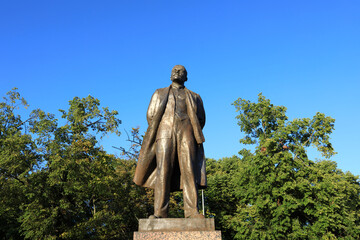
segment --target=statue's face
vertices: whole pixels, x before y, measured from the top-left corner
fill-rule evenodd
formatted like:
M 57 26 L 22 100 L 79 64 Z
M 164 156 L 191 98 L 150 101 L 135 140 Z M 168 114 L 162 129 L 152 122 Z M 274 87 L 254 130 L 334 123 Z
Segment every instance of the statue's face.
M 184 83 L 187 79 L 187 74 L 185 69 L 186 68 L 180 65 L 176 65 L 172 70 L 171 75 L 171 80 L 180 83 Z

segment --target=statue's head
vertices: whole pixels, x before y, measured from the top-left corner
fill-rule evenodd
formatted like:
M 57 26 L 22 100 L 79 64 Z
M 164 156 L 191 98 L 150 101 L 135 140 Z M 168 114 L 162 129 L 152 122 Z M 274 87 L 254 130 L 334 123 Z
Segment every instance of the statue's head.
M 187 81 L 187 72 L 184 66 L 180 65 L 175 65 L 172 70 L 170 79 L 172 80 L 170 81 L 176 82 L 182 84 L 186 81 Z

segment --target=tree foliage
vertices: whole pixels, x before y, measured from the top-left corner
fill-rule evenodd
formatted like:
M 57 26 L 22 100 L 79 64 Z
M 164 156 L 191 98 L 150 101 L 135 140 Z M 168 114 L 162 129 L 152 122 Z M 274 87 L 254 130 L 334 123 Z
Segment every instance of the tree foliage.
M 132 180 L 142 139 L 138 128 L 133 128 L 127 139 L 132 143 L 129 149 L 119 147 L 121 158 L 109 154 L 101 147 L 99 140 L 110 132 L 119 135 L 118 127 L 121 122 L 117 117 L 117 112 L 100 106 L 100 101 L 90 96 L 71 99 L 68 110 L 60 110 L 61 119 L 39 109 L 34 109 L 26 119 L 18 114 L 20 106 L 28 107 L 27 103 L 14 88 L 0 104 L 0 239 L 130 239 L 138 224 L 138 218 L 148 217 L 153 211 L 153 191 L 135 185 Z M 218 160 L 207 159 L 208 186 L 205 201 L 207 217 L 215 217 L 216 227 L 222 231 L 223 239 L 356 239 L 360 234 L 360 185 L 358 176 L 342 172 L 330 159 L 335 153 L 330 141 L 330 135 L 334 129 L 335 120 L 318 112 L 311 118 L 289 120 L 284 106 L 275 106 L 260 93 L 257 103 L 241 99 L 234 102 L 238 115 L 238 123 L 245 136 L 239 142 L 256 146 L 254 151 L 242 149 L 240 155 Z M 174 217 L 183 217 L 182 192 L 171 194 L 169 216 Z M 311 147 L 317 149 L 326 160 L 316 161 L 310 160 L 306 151 Z
M 206 160 L 207 168 L 206 167 L 208 182 L 208 187 L 205 192 L 206 213 L 207 217 L 215 217 L 215 224 L 222 233 L 222 237 L 224 240 L 233 239 L 236 233 L 231 227 L 231 220 L 236 213 L 238 204 L 240 200 L 236 195 L 235 192 L 236 185 L 235 184 L 234 177 L 242 166 L 241 158 L 234 156 L 229 158 L 224 158 L 219 160 L 209 159 Z
M 132 177 L 136 164 L 134 159 L 122 160 L 106 153 L 98 143 L 98 139 L 110 132 L 121 135 L 117 128 L 121 121 L 116 118 L 117 112 L 111 111 L 107 108 L 100 108 L 100 101 L 90 96 L 83 98 L 76 97 L 69 102 L 69 110 L 60 110 L 65 123 L 61 125 L 54 115 L 46 113 L 39 109 L 32 111 L 28 119 L 24 121 L 14 112 L 20 104 L 27 105 L 25 100 L 21 98 L 19 93 L 14 89 L 0 106 L 1 130 L 0 160 L 1 182 L 0 194 L 1 198 L 0 215 L 1 226 L 0 233 L 4 239 L 128 239 L 137 227 L 137 218 L 146 216 L 148 207 L 146 196 L 143 189 L 136 187 L 132 182 Z
M 24 128 L 24 124 L 30 119 L 24 120 L 16 113 L 20 106 L 29 107 L 25 99 L 21 98 L 19 93 L 14 88 L 14 91 L 9 92 L 6 97 L 2 97 L 4 101 L 0 103 L 0 235 L 5 239 L 22 239 L 19 232 L 20 224 L 17 219 L 22 213 L 18 206 L 24 203 L 25 197 L 25 193 L 26 179 L 32 170 L 36 168 L 37 160 L 37 155 L 35 151 L 35 146 L 30 135 L 23 134 Z
M 330 135 L 334 128 L 335 120 L 318 112 L 313 118 L 295 119 L 290 121 L 286 115 L 286 108 L 282 106 L 275 106 L 260 93 L 257 103 L 239 99 L 233 103 L 239 113 L 237 117 L 239 126 L 246 136 L 240 141 L 245 144 L 256 144 L 254 154 L 247 150 L 240 151 L 242 157 L 240 166 L 231 181 L 237 201 L 236 212 L 230 218 L 230 226 L 236 232 L 235 239 L 355 239 L 360 235 L 359 220 L 359 195 L 360 191 L 358 178 L 349 173 L 344 173 L 336 168 L 336 164 L 329 160 L 315 162 L 309 159 L 307 153 L 307 147 L 314 146 L 325 158 L 329 158 L 335 153 L 330 141 Z

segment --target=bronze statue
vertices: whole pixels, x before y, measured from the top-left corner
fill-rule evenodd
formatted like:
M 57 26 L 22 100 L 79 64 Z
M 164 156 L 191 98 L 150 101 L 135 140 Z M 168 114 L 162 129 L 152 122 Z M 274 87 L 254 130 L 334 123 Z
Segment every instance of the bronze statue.
M 145 187 L 153 188 L 155 193 L 154 214 L 149 218 L 166 218 L 168 214 L 169 198 L 170 192 L 183 189 L 184 207 L 185 217 L 196 218 L 205 218 L 198 210 L 198 189 L 206 187 L 205 156 L 204 158 L 203 142 L 205 141 L 202 130 L 205 124 L 205 113 L 202 101 L 199 95 L 185 88 L 184 83 L 187 79 L 187 72 L 184 66 L 177 65 L 172 69 L 171 76 L 172 84 L 168 87 L 156 90 L 151 99 L 147 113 L 148 128 L 145 134 L 142 145 L 134 178 L 134 182 L 138 185 Z

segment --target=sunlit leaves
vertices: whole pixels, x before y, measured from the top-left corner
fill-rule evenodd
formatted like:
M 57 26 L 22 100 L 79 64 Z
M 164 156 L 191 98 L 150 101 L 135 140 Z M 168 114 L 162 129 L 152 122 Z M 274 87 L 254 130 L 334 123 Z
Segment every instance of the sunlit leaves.
M 258 102 L 254 103 L 240 98 L 233 103 L 239 115 L 237 117 L 240 128 L 245 134 L 245 137 L 239 141 L 245 144 L 251 144 L 258 143 L 262 145 L 263 149 L 269 140 L 275 141 L 278 147 L 289 149 L 297 156 L 304 154 L 304 148 L 311 146 L 311 145 L 315 146 L 324 157 L 328 158 L 335 154 L 331 144 L 329 135 L 331 134 L 334 129 L 334 124 L 335 120 L 321 113 L 317 113 L 312 119 L 307 118 L 301 119 L 296 119 L 289 121 L 286 115 L 286 108 L 283 106 L 275 106 L 260 93 L 258 98 Z
M 308 147 L 313 146 L 326 158 L 330 158 L 335 153 L 330 141 L 330 135 L 334 129 L 335 120 L 321 113 L 317 113 L 311 118 L 289 120 L 286 115 L 286 108 L 282 106 L 275 106 L 260 93 L 257 102 L 252 102 L 241 99 L 235 100 L 234 105 L 239 113 L 237 117 L 240 128 L 246 136 L 240 141 L 245 144 L 256 144 L 255 153 L 243 150 L 239 153 L 243 155 L 241 166 L 232 178 L 235 195 L 238 200 L 236 213 L 230 217 L 230 226 L 237 232 L 235 239 L 354 239 L 360 235 L 359 226 L 359 196 L 360 190 L 359 179 L 350 173 L 345 174 L 337 168 L 335 163 L 327 160 L 316 162 L 309 159 L 306 151 Z
M 148 206 L 145 195 L 145 191 L 132 183 L 133 174 L 136 164 L 135 160 L 122 160 L 106 153 L 97 140 L 109 133 L 120 135 L 118 127 L 121 122 L 117 117 L 117 112 L 106 107 L 100 107 L 100 101 L 90 96 L 83 98 L 76 97 L 70 101 L 68 110 L 59 110 L 66 121 L 60 125 L 54 114 L 46 113 L 39 109 L 33 110 L 27 119 L 23 120 L 15 111 L 22 105 L 28 106 L 26 102 L 15 89 L 9 92 L 4 102 L 0 103 L 0 183 L 0 235 L 10 239 L 88 239 L 128 239 L 137 226 L 137 218 L 148 215 Z
M 107 107 L 99 108 L 100 102 L 99 100 L 92 97 L 93 96 L 89 96 L 85 98 L 80 98 L 76 97 L 69 102 L 70 107 L 68 113 L 64 110 L 59 110 L 62 114 L 62 118 L 64 118 L 68 121 L 71 132 L 75 134 L 80 133 L 87 133 L 91 130 L 97 133 L 101 133 L 102 138 L 106 132 L 116 133 L 114 134 L 120 135 L 120 132 L 117 128 L 122 121 L 116 118 L 118 112 L 114 110 L 110 111 Z

